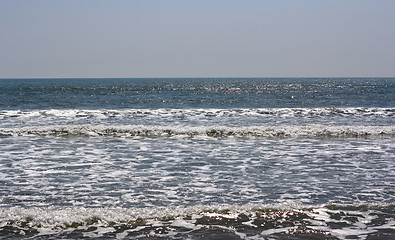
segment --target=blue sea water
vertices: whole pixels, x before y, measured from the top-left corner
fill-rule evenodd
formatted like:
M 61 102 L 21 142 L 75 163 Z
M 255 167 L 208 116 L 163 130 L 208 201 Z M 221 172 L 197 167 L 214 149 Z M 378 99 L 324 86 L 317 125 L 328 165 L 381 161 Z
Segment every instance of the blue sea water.
M 271 78 L 164 79 L 0 79 L 0 238 L 22 239 L 27 238 L 54 239 L 62 238 L 179 239 L 390 239 L 395 237 L 395 78 Z

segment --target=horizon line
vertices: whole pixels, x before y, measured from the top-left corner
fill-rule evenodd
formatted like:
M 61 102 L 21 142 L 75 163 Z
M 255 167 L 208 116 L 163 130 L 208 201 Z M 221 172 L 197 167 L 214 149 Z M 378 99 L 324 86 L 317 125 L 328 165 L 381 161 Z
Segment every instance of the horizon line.
M 370 78 L 384 78 L 382 79 L 389 78 L 395 78 L 395 76 L 390 77 L 388 76 L 347 76 L 327 77 L 319 76 L 321 77 L 316 76 L 308 77 L 280 77 L 276 76 L 278 77 L 0 77 L 1 80 L 7 80 L 7 79 L 11 80 L 15 79 L 16 80 L 21 79 L 19 80 L 28 79 L 274 79 L 278 78 L 297 79 L 336 79 L 334 78 L 340 79 L 344 79 L 363 78 L 367 79 Z

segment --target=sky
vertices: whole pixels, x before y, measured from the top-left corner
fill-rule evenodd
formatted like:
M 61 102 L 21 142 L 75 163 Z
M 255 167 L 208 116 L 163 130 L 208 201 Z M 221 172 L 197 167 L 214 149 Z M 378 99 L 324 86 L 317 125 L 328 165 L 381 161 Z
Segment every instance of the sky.
M 395 0 L 110 0 L 0 0 L 0 78 L 91 78 L 190 77 L 395 77 Z

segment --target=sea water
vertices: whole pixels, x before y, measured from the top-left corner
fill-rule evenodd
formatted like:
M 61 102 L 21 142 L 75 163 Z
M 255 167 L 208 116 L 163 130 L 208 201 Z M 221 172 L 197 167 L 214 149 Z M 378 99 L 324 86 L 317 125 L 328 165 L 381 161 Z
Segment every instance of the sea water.
M 395 78 L 322 78 L 318 79 L 258 78 L 215 79 L 0 79 L 0 238 L 22 239 L 27 238 L 54 239 L 63 238 L 176 239 L 395 239 Z

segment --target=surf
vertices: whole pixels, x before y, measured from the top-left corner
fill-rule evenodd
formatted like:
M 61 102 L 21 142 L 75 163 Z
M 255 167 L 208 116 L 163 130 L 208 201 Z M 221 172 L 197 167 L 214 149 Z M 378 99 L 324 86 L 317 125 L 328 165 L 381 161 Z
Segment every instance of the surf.
M 347 239 L 357 237 L 394 237 L 394 204 L 312 205 L 283 205 L 247 204 L 245 205 L 218 205 L 186 206 L 151 208 L 73 208 L 52 207 L 46 208 L 25 208 L 13 207 L 0 209 L 0 232 L 1 236 L 28 237 L 89 237 L 132 238 L 157 237 L 171 239 L 176 239 L 190 237 L 215 236 L 217 232 L 232 238 L 269 238 L 280 239 L 286 237 L 294 237 L 322 239 Z
M 115 125 L 62 125 L 56 126 L 37 126 L 14 128 L 0 128 L 0 136 L 4 137 L 23 136 L 57 136 L 80 137 L 216 137 L 222 138 L 226 137 L 245 138 L 340 138 L 364 138 L 395 137 L 395 126 L 327 126 L 321 125 L 299 126 L 256 126 L 248 127 L 242 126 L 238 127 L 218 126 L 200 126 L 196 127 L 182 126 L 161 126 L 139 125 L 125 125 L 121 126 Z

